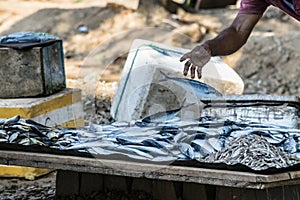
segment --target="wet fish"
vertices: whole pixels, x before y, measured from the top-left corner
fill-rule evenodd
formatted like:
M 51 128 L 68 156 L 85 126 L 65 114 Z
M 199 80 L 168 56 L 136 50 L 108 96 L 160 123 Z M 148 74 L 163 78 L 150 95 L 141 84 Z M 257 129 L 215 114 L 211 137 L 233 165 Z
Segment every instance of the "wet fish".
M 183 142 L 186 137 L 188 134 L 182 131 L 182 132 L 179 133 L 175 135 L 173 139 L 175 143 L 179 143 Z
M 59 132 L 51 131 L 46 134 L 46 135 L 50 140 L 55 138 L 56 139 L 60 138 L 61 136 L 61 134 Z
M 19 144 L 24 145 L 26 146 L 31 145 L 31 141 L 30 138 L 26 138 L 22 139 L 19 143 Z
M 170 156 L 156 156 L 152 159 L 151 160 L 151 161 L 156 162 L 169 162 L 177 160 L 177 157 L 175 156 L 168 155 Z
M 85 142 L 74 144 L 71 146 L 66 148 L 66 150 L 72 150 L 85 149 L 96 148 L 100 147 L 106 149 L 113 149 L 119 146 L 120 146 L 120 145 L 111 141 L 103 141 L 99 140 L 101 141 L 95 141 Z
M 17 123 L 20 119 L 21 117 L 18 115 L 15 116 L 11 118 L 6 119 L 3 124 L 3 126 L 4 126 Z
M 159 134 L 169 133 L 173 135 L 175 135 L 180 132 L 180 129 L 178 127 L 170 126 L 164 126 L 160 129 Z
M 126 152 L 130 154 L 127 154 L 129 157 L 131 153 L 132 155 L 132 153 L 137 155 L 148 159 L 152 159 L 154 158 L 151 154 L 147 153 L 146 153 L 143 151 L 139 149 L 135 148 L 136 147 L 143 147 L 141 146 L 131 146 L 127 145 L 129 146 L 119 146 L 115 149 L 117 150 L 121 150 Z
M 6 138 L 0 138 L 0 143 L 3 142 L 5 142 L 6 144 L 7 140 Z
M 5 130 L 1 130 L 0 128 L 0 138 L 7 138 L 8 136 Z
M 132 139 L 121 137 L 116 137 L 116 140 L 119 144 L 124 145 L 142 145 L 142 140 L 139 140 L 139 138 L 130 138 Z
M 15 141 L 18 137 L 20 133 L 18 132 L 16 132 L 11 135 L 10 136 L 8 139 L 9 143 L 11 143 Z
M 298 151 L 297 150 L 296 146 L 297 144 L 293 137 L 290 137 L 286 139 L 283 145 L 284 150 L 290 153 L 294 153 Z
M 207 139 L 208 143 L 217 151 L 219 151 L 224 147 L 224 143 L 221 141 L 219 137 L 211 137 Z
M 165 72 L 160 71 L 161 73 L 165 78 L 159 81 L 165 81 L 169 80 L 179 85 L 188 91 L 194 92 L 195 95 L 201 99 L 211 99 L 213 98 L 222 96 L 222 94 L 214 88 L 206 84 L 205 83 L 190 79 L 185 78 L 171 77 L 164 73 Z
M 175 115 L 178 115 L 181 108 L 178 109 L 171 110 L 169 111 L 159 112 L 152 115 L 146 117 L 142 119 L 142 123 L 153 123 L 166 122 L 170 122 L 180 120 L 180 118 Z
M 36 121 L 29 119 L 24 119 L 24 122 L 27 124 L 33 125 L 34 126 L 40 130 L 41 131 L 48 131 L 52 129 L 52 128 L 36 122 Z
M 161 149 L 149 146 L 132 145 L 126 145 L 127 148 L 136 149 L 152 155 L 155 156 L 155 155 L 159 155 L 163 156 L 162 155 L 166 156 L 170 154 L 170 152 L 168 151 L 163 150 L 165 149 Z
M 142 122 L 147 123 L 152 123 L 167 122 L 179 120 L 179 118 L 177 116 L 181 110 L 184 106 L 185 98 L 184 100 L 179 108 L 173 110 L 161 112 L 156 113 L 152 115 L 146 117 L 142 119 Z
M 190 159 L 194 159 L 195 157 L 195 153 L 193 149 L 189 144 L 184 143 L 180 143 L 176 145 L 178 146 L 181 153 L 185 156 Z
M 191 146 L 196 150 L 194 151 L 197 151 L 204 155 L 204 156 L 208 156 L 210 154 L 215 152 L 215 149 L 206 141 L 208 140 L 204 140 L 196 139 L 191 142 Z
M 38 140 L 34 138 L 28 138 L 30 139 L 30 143 L 33 144 L 43 146 L 45 146 L 45 144 L 39 140 Z
M 142 144 L 146 146 L 157 147 L 155 148 L 163 149 L 166 147 L 160 144 L 162 143 L 160 143 L 152 139 L 146 139 L 142 141 Z

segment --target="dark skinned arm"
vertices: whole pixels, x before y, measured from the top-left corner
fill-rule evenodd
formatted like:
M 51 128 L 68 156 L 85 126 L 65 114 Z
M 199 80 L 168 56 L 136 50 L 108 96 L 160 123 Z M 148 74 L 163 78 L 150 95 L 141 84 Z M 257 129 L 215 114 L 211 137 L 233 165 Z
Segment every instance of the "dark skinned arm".
M 211 56 L 223 56 L 231 54 L 235 52 L 243 46 L 247 41 L 254 27 L 257 23 L 261 17 L 261 15 L 249 14 L 238 14 L 237 16 L 231 25 L 220 33 L 217 37 L 211 40 L 206 41 L 204 44 L 197 46 L 191 51 L 185 54 L 181 57 L 180 61 L 186 61 L 185 64 L 183 74 L 186 76 L 189 70 L 191 71 L 191 78 L 195 78 L 195 72 L 197 69 L 198 78 L 201 78 L 202 74 L 202 69 L 206 63 L 210 60 Z

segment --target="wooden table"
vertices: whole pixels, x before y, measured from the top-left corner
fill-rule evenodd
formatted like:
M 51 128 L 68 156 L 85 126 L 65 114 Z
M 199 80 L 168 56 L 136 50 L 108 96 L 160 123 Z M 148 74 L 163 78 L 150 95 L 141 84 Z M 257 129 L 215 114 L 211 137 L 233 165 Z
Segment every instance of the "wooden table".
M 297 199 L 300 195 L 300 171 L 287 172 L 269 175 L 258 174 L 245 172 L 178 166 L 162 165 L 114 160 L 48 154 L 2 150 L 0 153 L 0 164 L 26 166 L 33 167 L 48 168 L 57 170 L 56 195 L 63 196 L 73 194 L 87 194 L 94 191 L 120 190 L 127 193 L 137 190 L 146 192 L 152 194 L 155 199 L 185 199 L 189 200 L 198 199 L 289 199 Z

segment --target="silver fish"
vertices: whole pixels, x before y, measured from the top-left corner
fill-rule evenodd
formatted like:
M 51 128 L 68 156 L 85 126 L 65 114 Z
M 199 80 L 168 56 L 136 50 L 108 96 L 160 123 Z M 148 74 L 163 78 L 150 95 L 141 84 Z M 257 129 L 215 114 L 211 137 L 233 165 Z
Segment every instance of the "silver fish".
M 185 156 L 190 159 L 194 159 L 195 157 L 195 153 L 192 147 L 188 144 L 185 143 L 181 143 L 176 145 L 178 146 L 181 153 Z
M 215 152 L 214 146 L 213 148 L 211 145 L 206 141 L 208 140 L 206 140 L 197 139 L 192 141 L 191 145 L 195 150 L 199 152 L 205 156 L 209 155 L 210 154 Z
M 136 148 L 131 148 L 127 146 L 119 146 L 115 149 L 118 150 L 122 150 L 126 152 L 127 153 L 132 154 L 132 153 L 137 155 L 148 159 L 152 159 L 154 158 L 151 154 L 147 153 L 146 153 L 143 151 Z M 130 156 L 129 154 L 128 156 Z
M 224 146 L 223 142 L 221 142 L 223 141 L 218 138 L 220 137 L 211 137 L 207 139 L 208 143 L 217 151 L 220 151 Z
M 124 147 L 132 149 L 136 149 L 142 151 L 146 153 L 148 153 L 152 155 L 158 155 L 165 156 L 169 155 L 169 152 L 165 151 L 164 150 L 153 147 L 148 146 L 132 145 L 128 145 L 124 146 Z
M 185 78 L 171 77 L 164 73 L 165 72 L 160 71 L 161 73 L 165 78 L 159 81 L 165 81 L 169 80 L 179 85 L 183 88 L 184 88 L 188 91 L 192 91 L 195 95 L 201 99 L 206 99 L 208 100 L 213 98 L 222 96 L 222 94 L 214 88 L 206 84 L 205 83 L 190 79 Z
M 9 143 L 11 143 L 15 141 L 18 137 L 20 133 L 21 132 L 16 132 L 11 135 L 10 136 L 8 139 Z
M 293 137 L 288 137 L 290 138 L 287 138 L 283 145 L 285 151 L 290 152 L 288 153 L 293 153 L 297 152 L 296 144 L 297 146 L 297 144 Z
M 21 140 L 18 144 L 25 145 L 26 146 L 31 145 L 31 141 L 30 138 L 25 138 Z
M 5 142 L 6 144 L 7 140 L 6 138 L 5 138 L 0 138 L 0 142 Z
M 152 115 L 146 117 L 142 119 L 142 122 L 147 123 L 158 123 L 162 122 L 166 123 L 167 122 L 177 121 L 180 119 L 177 116 L 181 110 L 184 106 L 184 103 L 186 99 L 184 99 L 181 106 L 178 108 L 173 110 L 161 112 L 156 113 Z
M 3 124 L 4 126 L 7 125 L 17 123 L 20 119 L 21 118 L 18 114 L 17 116 L 15 116 L 11 118 L 6 119 Z

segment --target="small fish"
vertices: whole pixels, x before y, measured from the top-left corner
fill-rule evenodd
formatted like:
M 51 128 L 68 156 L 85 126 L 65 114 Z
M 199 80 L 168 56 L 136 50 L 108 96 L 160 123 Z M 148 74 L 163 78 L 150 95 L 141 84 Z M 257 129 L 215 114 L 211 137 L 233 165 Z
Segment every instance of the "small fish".
M 8 139 L 9 143 L 11 143 L 15 141 L 18 137 L 20 133 L 21 132 L 16 132 L 11 135 L 10 136 Z
M 173 156 L 156 156 L 152 159 L 151 160 L 151 161 L 156 162 L 169 162 L 177 160 L 177 157 Z
M 206 140 L 204 140 L 196 139 L 191 142 L 191 146 L 197 151 L 198 151 L 204 155 L 208 155 L 215 152 L 214 146 L 213 148 Z
M 194 159 L 195 157 L 195 153 L 192 147 L 188 144 L 184 143 L 179 143 L 181 144 L 178 144 L 179 149 L 181 153 L 185 156 L 190 159 Z
M 141 141 L 131 140 L 127 138 L 121 137 L 116 137 L 116 140 L 119 144 L 124 145 L 142 145 L 142 142 Z
M 91 147 L 93 148 L 89 148 L 88 151 L 89 153 L 99 155 L 111 155 L 115 153 L 114 151 L 109 150 L 99 147 Z
M 145 139 L 147 140 L 143 140 L 142 143 L 143 145 L 148 146 L 155 147 L 161 149 L 166 148 L 158 142 L 152 139 Z
M 137 120 L 137 122 L 136 120 L 134 124 L 139 127 L 144 127 L 149 126 L 149 123 L 148 123 L 141 121 Z
M 170 154 L 169 153 L 168 151 L 164 151 L 164 150 L 149 146 L 132 145 L 126 145 L 126 147 L 132 149 L 136 149 L 142 151 L 146 153 L 148 153 L 155 156 L 155 155 L 159 155 L 164 156 L 162 155 L 166 156 Z
M 173 135 L 175 135 L 180 132 L 180 129 L 178 127 L 170 126 L 163 126 L 159 132 L 160 134 L 165 133 L 169 133 Z
M 167 122 L 171 120 L 176 120 L 177 118 L 177 116 L 182 108 L 184 107 L 184 104 L 186 99 L 184 99 L 181 106 L 178 108 L 173 110 L 161 112 L 156 113 L 152 115 L 146 117 L 142 119 L 142 122 L 148 123 L 152 123 Z
M 293 137 L 288 137 L 290 138 L 287 138 L 283 145 L 284 150 L 290 153 L 294 153 L 298 151 L 297 150 L 296 146 L 297 144 Z
M 137 155 L 141 157 L 148 158 L 146 159 L 151 159 L 155 158 L 151 155 L 152 154 L 146 153 L 143 151 L 136 148 L 131 147 L 133 148 L 131 148 L 127 146 L 119 146 L 115 149 L 118 150 L 122 150 L 126 152 L 127 153 L 129 153 L 124 155 L 131 156 L 130 154 L 132 154 L 132 153 Z M 141 147 L 140 145 L 139 147 Z
M 46 145 L 42 142 L 34 138 L 28 138 L 30 139 L 30 143 L 33 144 L 43 146 L 44 146 Z
M 182 131 L 182 132 L 179 133 L 175 135 L 173 139 L 175 143 L 180 143 L 185 139 L 188 134 Z
M 60 136 L 61 136 L 59 132 L 51 131 L 46 134 L 46 135 L 50 140 L 55 138 L 56 139 L 60 138 Z
M 21 117 L 18 115 L 15 116 L 11 118 L 6 119 L 3 124 L 4 126 L 17 123 L 20 119 Z
M 197 81 L 192 79 L 182 78 L 175 77 L 171 77 L 164 73 L 165 72 L 160 71 L 161 73 L 165 78 L 159 81 L 165 81 L 169 80 L 172 81 L 188 91 L 190 91 L 194 92 L 195 95 L 201 99 L 211 99 L 213 98 L 222 96 L 222 94 L 214 88 L 202 82 Z
M 119 146 L 120 145 L 116 143 L 111 141 L 101 141 L 103 140 L 98 141 L 94 140 L 96 141 L 82 142 L 80 142 L 76 144 L 71 144 L 73 145 L 65 149 L 70 150 L 83 149 L 98 148 L 98 147 L 110 150 L 115 148 Z
M 222 141 L 220 141 L 219 137 L 211 137 L 207 139 L 208 143 L 217 151 L 220 151 L 224 146 L 224 145 Z
M 36 122 L 36 121 L 29 119 L 25 119 L 25 121 L 24 119 L 25 123 L 32 125 L 33 125 L 39 129 L 40 130 L 47 131 L 51 130 L 51 127 L 46 126 L 42 124 Z
M 5 130 L 0 129 L 0 138 L 7 138 L 8 135 L 7 134 Z
M 30 138 L 25 138 L 21 140 L 18 144 L 25 145 L 26 146 L 31 145 L 31 141 Z

